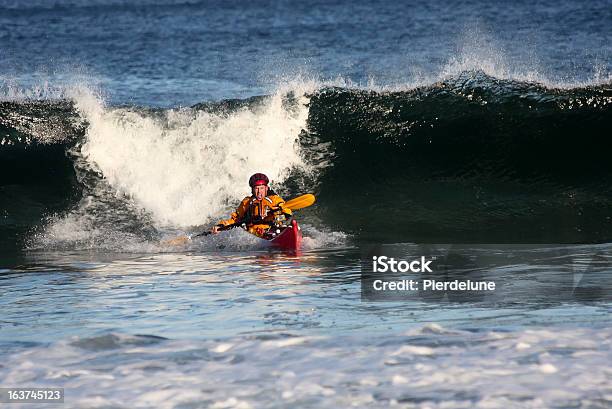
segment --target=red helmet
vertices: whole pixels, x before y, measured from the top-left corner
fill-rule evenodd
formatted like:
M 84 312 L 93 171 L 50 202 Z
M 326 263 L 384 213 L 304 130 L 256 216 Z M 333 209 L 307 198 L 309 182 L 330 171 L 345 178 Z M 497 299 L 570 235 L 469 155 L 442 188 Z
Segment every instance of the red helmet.
M 252 188 L 259 185 L 266 185 L 266 187 L 269 183 L 269 179 L 265 174 L 261 173 L 254 173 L 249 179 L 249 184 L 251 188 Z

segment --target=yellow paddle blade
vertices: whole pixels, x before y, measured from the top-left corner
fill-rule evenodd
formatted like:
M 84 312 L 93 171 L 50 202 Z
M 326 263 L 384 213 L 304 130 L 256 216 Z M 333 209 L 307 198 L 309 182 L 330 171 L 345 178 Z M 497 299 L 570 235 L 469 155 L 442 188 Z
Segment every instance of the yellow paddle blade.
M 315 196 L 311 194 L 306 194 L 301 196 L 297 197 L 286 202 L 282 207 L 288 208 L 292 210 L 298 210 L 312 205 L 315 201 Z
M 171 245 L 173 246 L 182 245 L 189 241 L 189 237 L 185 236 L 180 236 L 175 238 L 162 241 L 161 244 L 164 245 Z

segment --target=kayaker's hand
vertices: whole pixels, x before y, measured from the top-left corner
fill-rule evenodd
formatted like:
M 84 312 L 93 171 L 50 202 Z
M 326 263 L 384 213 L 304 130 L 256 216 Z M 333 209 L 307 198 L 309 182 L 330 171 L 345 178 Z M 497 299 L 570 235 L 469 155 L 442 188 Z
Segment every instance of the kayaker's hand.
M 211 232 L 213 234 L 218 234 L 220 230 L 220 227 L 217 225 L 216 225 L 212 227 Z
M 284 206 L 284 204 L 280 204 L 278 208 L 277 208 L 283 215 L 287 216 L 291 216 L 292 214 L 292 210 L 289 208 Z

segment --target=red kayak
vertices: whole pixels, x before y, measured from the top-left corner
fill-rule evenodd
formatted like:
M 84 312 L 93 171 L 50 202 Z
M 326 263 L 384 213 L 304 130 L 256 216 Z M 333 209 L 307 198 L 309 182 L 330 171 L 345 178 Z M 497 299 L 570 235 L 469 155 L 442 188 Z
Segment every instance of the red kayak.
M 302 242 L 302 232 L 296 220 L 291 220 L 291 222 L 288 226 L 270 229 L 262 238 L 269 241 L 276 247 L 287 250 L 299 250 Z

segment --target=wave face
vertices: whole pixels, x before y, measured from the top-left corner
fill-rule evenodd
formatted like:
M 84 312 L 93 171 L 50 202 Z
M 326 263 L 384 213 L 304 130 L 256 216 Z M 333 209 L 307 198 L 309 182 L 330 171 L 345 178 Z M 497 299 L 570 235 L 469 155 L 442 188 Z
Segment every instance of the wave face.
M 58 101 L 13 102 L 0 104 L 3 208 L 4 216 L 2 237 L 6 243 L 31 236 L 31 229 L 48 216 L 41 234 L 43 246 L 96 247 L 110 243 L 146 243 L 176 229 L 207 224 L 226 214 L 247 191 L 244 186 L 250 172 L 267 171 L 285 196 L 313 190 L 318 196 L 317 207 L 302 213 L 303 223 L 350 234 L 363 241 L 470 242 L 599 242 L 612 240 L 612 189 L 609 182 L 612 171 L 610 132 L 612 128 L 612 89 L 609 84 L 568 89 L 551 89 L 537 84 L 497 79 L 474 70 L 425 87 L 397 91 L 294 85 L 269 96 L 200 104 L 185 109 L 163 109 L 107 107 L 91 96 L 77 97 L 74 102 Z
M 422 240 L 565 241 L 609 240 L 612 234 L 610 177 L 612 171 L 610 130 L 612 126 L 612 88 L 608 85 L 569 89 L 548 89 L 539 85 L 492 78 L 480 72 L 467 72 L 454 78 L 425 87 L 399 92 L 379 92 L 333 88 L 322 89 L 311 98 L 309 129 L 313 141 L 329 143 L 333 166 L 319 182 L 321 202 L 327 202 L 325 218 L 356 230 L 376 232 L 372 237 L 380 240 L 414 236 Z
M 67 155 L 67 151 L 84 133 L 85 127 L 70 101 L 32 101 L 10 102 L 0 102 L 0 241 L 1 255 L 13 253 L 22 246 L 24 237 L 32 227 L 38 225 L 48 214 L 64 211 L 74 205 L 80 198 L 81 188 L 76 178 L 73 162 Z

